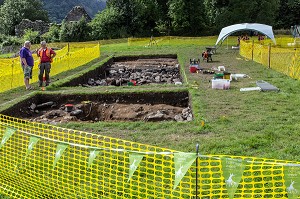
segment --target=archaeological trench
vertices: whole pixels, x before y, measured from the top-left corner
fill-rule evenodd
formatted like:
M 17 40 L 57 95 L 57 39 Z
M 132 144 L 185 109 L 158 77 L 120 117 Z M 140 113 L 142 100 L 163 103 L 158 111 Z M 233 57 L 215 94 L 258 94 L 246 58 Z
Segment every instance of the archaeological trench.
M 81 121 L 89 122 L 108 121 L 144 121 L 148 122 L 167 121 L 193 121 L 193 115 L 190 106 L 190 100 L 188 91 L 181 91 L 141 92 L 133 92 L 122 93 L 80 94 L 67 94 L 39 93 L 32 97 L 18 103 L 3 111 L 2 114 L 26 119 L 31 121 L 52 124 Z M 112 58 L 101 66 L 69 81 L 60 85 L 63 87 L 81 87 L 110 86 L 130 86 L 135 87 L 150 84 L 164 84 L 175 85 L 182 84 L 182 79 L 180 73 L 180 68 L 176 56 L 172 55 L 163 55 L 159 56 L 120 57 Z

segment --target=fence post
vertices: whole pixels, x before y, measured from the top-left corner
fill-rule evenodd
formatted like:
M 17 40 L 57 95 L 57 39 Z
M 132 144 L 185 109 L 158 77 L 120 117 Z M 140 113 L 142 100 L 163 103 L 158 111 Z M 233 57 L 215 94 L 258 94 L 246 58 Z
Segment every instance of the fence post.
M 199 144 L 196 144 L 196 199 L 198 199 L 198 158 L 199 148 Z
M 70 44 L 68 41 L 67 48 L 68 52 L 67 52 L 68 66 L 69 71 L 70 69 Z
M 254 40 L 252 40 L 252 62 L 254 58 Z
M 14 59 L 12 59 L 11 70 L 12 70 L 11 85 L 10 89 L 12 89 L 13 86 L 13 79 L 14 79 Z M 21 61 L 22 62 L 22 61 Z M 22 64 L 22 63 L 21 64 Z
M 269 43 L 268 48 L 268 67 L 271 68 L 271 43 Z
M 99 59 L 101 56 L 101 46 L 100 41 L 98 41 L 99 49 Z

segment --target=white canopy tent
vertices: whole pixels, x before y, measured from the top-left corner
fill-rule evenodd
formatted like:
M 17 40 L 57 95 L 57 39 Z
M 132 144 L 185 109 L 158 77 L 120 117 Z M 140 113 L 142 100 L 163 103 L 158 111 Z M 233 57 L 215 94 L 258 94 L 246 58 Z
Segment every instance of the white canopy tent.
M 250 30 L 260 32 L 260 33 L 265 35 L 268 37 L 276 44 L 276 41 L 273 32 L 272 26 L 267 25 L 263 24 L 253 23 L 244 23 L 240 24 L 237 24 L 229 26 L 226 27 L 222 29 L 217 40 L 216 45 L 222 40 L 222 42 L 230 35 L 236 32 L 246 30 Z

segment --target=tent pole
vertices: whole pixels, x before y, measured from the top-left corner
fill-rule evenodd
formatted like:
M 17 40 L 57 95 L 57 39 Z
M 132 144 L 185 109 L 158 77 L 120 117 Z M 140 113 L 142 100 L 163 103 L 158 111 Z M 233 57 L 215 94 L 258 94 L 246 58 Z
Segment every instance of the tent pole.
M 226 48 L 228 51 L 228 36 L 227 39 L 227 48 Z

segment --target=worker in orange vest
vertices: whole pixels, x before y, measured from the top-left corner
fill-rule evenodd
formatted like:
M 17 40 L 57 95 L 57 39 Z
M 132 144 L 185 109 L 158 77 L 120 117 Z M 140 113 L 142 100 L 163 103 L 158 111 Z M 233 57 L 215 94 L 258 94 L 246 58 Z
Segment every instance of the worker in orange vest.
M 47 45 L 46 41 L 42 41 L 41 44 L 41 48 L 37 50 L 37 55 L 40 59 L 39 68 L 39 76 L 38 74 L 39 82 L 39 87 L 42 87 L 44 79 L 43 78 L 45 73 L 45 77 L 46 85 L 44 86 L 48 86 L 50 82 L 50 76 L 49 76 L 52 62 L 54 57 L 56 56 L 56 52 L 50 48 L 47 47 Z

